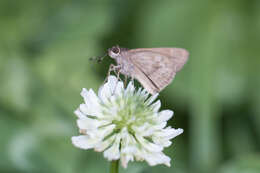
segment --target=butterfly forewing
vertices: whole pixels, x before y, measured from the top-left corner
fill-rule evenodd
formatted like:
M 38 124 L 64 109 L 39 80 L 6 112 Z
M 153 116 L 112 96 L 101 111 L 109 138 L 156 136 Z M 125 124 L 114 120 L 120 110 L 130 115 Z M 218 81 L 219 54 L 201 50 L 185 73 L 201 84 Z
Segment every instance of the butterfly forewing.
M 182 48 L 140 48 L 138 49 L 130 49 L 128 52 L 134 53 L 147 52 L 147 53 L 152 52 L 158 53 L 162 55 L 164 55 L 170 58 L 172 58 L 175 63 L 178 72 L 179 71 L 187 61 L 189 55 L 188 51 Z
M 133 49 L 128 51 L 129 59 L 140 72 L 134 75 L 135 78 L 148 90 L 153 90 L 153 93 L 159 92 L 170 83 L 173 79 L 177 71 L 179 71 L 186 62 L 188 58 L 188 53 L 185 49 L 177 48 L 147 48 L 143 49 Z M 147 79 L 144 80 L 145 76 Z

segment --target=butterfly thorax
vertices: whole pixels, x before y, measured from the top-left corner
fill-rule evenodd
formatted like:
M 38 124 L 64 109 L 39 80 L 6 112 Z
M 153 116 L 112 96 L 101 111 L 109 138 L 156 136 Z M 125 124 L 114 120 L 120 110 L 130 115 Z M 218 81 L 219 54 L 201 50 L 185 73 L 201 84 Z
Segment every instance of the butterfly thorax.
M 121 52 L 121 55 L 119 56 L 115 59 L 117 63 L 118 66 L 119 64 L 120 68 L 120 73 L 121 73 L 128 76 L 132 76 L 134 68 L 134 66 L 129 59 L 125 56 L 124 57 L 124 52 Z

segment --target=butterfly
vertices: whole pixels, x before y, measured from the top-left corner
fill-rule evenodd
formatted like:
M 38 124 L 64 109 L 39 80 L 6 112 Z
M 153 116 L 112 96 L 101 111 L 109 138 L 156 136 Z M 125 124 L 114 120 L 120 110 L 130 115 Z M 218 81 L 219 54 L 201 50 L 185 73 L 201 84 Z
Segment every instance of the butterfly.
M 109 72 L 115 71 L 124 75 L 133 79 L 137 79 L 146 90 L 152 95 L 158 93 L 171 83 L 175 76 L 177 72 L 181 70 L 185 63 L 187 62 L 189 54 L 188 51 L 182 48 L 142 48 L 132 49 L 122 48 L 118 46 L 114 46 L 108 49 L 108 55 L 116 61 L 117 65 L 110 64 Z

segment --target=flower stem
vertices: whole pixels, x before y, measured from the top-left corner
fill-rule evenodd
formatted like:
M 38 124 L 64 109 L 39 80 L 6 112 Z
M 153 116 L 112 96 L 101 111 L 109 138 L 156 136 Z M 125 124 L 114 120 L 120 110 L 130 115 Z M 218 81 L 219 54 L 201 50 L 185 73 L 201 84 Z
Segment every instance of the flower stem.
M 119 160 L 113 160 L 110 165 L 110 173 L 118 173 L 119 171 L 118 172 L 119 164 Z

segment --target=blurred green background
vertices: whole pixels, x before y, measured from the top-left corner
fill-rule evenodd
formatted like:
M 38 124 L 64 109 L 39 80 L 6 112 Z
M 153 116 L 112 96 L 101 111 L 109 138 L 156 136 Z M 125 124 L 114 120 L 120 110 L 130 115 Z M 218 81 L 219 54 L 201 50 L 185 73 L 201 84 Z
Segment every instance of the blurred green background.
M 117 44 L 121 46 L 130 48 L 157 47 L 179 47 L 186 48 L 190 53 L 190 59 L 182 71 L 178 73 L 173 83 L 161 92 L 162 109 L 174 109 L 175 115 L 168 125 L 185 129 L 183 134 L 175 138 L 172 146 L 166 149 L 165 153 L 172 158 L 172 167 L 158 166 L 150 167 L 145 163 L 130 163 L 128 169 L 120 171 L 127 173 L 153 173 L 161 171 L 165 173 L 186 173 L 190 172 L 207 173 L 260 173 L 260 33 L 260 0 L 198 0 L 194 1 L 182 0 L 109 0 L 91 0 L 23 0 L 0 0 L 0 173 L 99 173 L 108 172 L 109 165 L 101 153 L 97 153 L 92 150 L 86 151 L 75 148 L 71 143 L 71 136 L 79 134 L 76 125 L 76 118 L 73 112 L 83 101 L 79 93 L 83 87 L 92 88 L 96 91 L 105 79 L 109 64 L 113 62 L 111 58 L 105 58 L 102 63 L 90 62 L 89 57 L 103 55 L 109 47 Z

